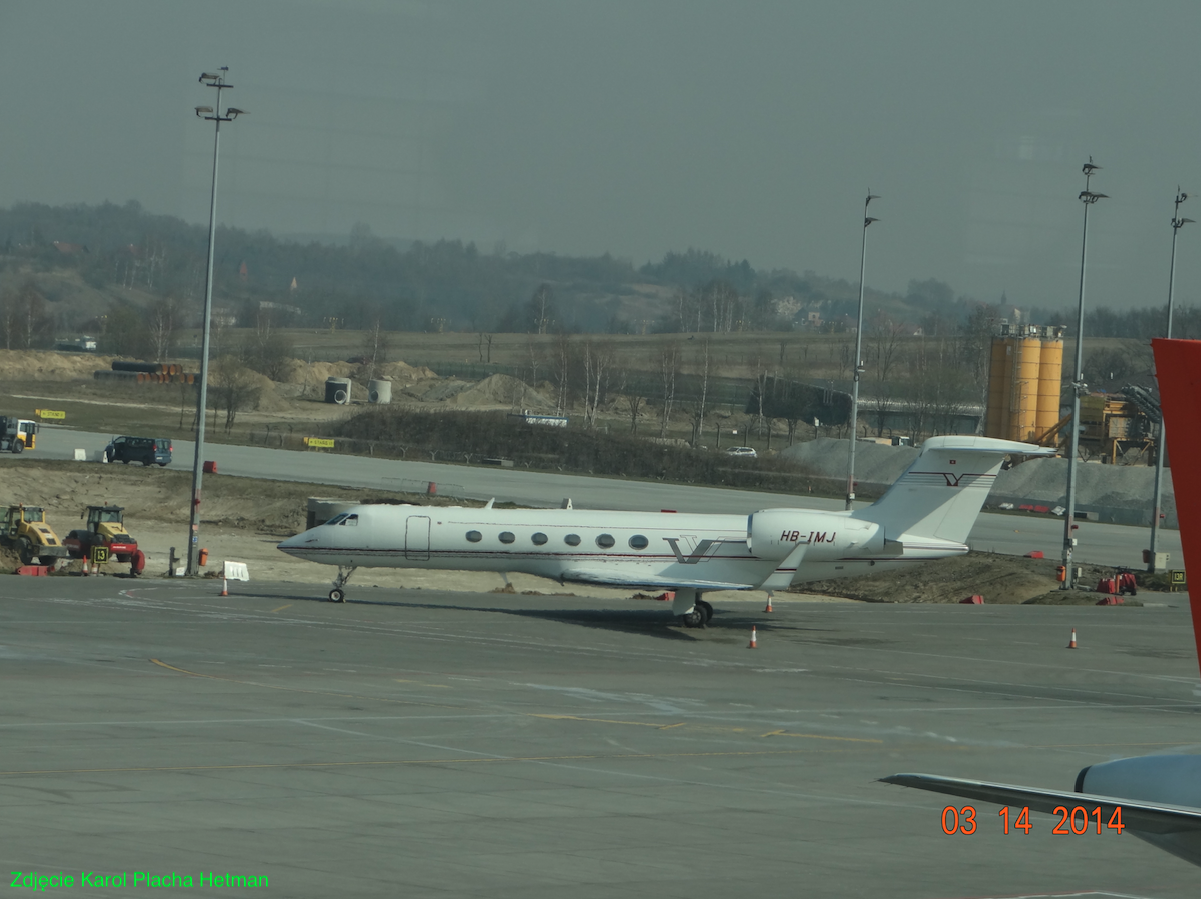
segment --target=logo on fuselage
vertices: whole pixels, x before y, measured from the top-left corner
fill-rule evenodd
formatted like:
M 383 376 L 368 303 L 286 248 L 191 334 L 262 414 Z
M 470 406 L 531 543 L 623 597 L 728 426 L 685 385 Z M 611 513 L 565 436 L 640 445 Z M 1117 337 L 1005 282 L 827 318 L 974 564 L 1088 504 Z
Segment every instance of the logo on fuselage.
M 709 539 L 700 540 L 686 557 L 679 547 L 679 539 L 688 539 L 691 543 L 692 538 L 683 538 L 663 537 L 672 549 L 678 562 L 682 564 L 697 564 L 706 556 L 713 547 L 719 545 L 724 541 Z

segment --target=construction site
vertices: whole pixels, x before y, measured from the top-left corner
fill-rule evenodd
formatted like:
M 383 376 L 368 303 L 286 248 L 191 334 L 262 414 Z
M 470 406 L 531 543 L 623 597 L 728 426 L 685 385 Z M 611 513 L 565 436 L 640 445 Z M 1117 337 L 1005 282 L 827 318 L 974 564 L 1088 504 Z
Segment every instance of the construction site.
M 1047 447 L 1058 447 L 1064 456 L 1070 438 L 1071 406 L 1063 401 L 1063 326 L 1011 326 L 1002 322 L 999 335 L 992 341 L 984 436 L 1027 442 Z M 1151 392 L 1142 386 L 1125 384 L 1119 393 L 1091 392 L 1081 396 L 1079 445 L 1082 458 L 1108 464 L 1133 465 L 1154 465 L 1160 420 L 1159 404 Z

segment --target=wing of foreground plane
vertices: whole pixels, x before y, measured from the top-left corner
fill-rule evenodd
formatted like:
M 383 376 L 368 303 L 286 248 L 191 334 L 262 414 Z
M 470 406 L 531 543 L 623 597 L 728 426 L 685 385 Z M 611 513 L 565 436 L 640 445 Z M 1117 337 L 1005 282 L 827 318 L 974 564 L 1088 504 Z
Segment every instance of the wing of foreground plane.
M 1132 831 L 1157 834 L 1201 832 L 1201 809 L 1101 796 L 1079 792 L 1049 790 L 924 774 L 910 774 L 902 773 L 879 779 L 880 781 L 1004 806 L 1025 807 L 1052 815 L 1059 806 L 1068 809 L 1083 805 L 1090 811 L 1100 805 L 1103 819 L 1108 821 L 1118 807 L 1122 809 L 1122 825 Z

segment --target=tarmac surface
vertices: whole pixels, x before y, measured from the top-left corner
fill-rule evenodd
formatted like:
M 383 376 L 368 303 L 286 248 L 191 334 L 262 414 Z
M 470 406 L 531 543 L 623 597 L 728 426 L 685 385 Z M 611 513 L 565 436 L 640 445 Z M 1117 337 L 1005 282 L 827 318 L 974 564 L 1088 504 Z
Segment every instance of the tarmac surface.
M 976 834 L 946 836 L 939 821 L 945 797 L 877 783 L 895 772 L 923 772 L 1070 789 L 1081 766 L 1119 756 L 1197 748 L 1198 668 L 1185 596 L 1144 608 L 940 606 L 776 603 L 772 615 L 749 603 L 720 603 L 710 629 L 676 627 L 661 603 L 353 588 L 345 606 L 318 601 L 318 590 L 261 583 L 235 583 L 225 598 L 216 582 L 9 577 L 0 582 L 0 858 L 8 871 L 127 876 L 125 887 L 83 887 L 112 896 L 145 895 L 136 873 L 193 880 L 155 895 L 198 896 L 218 890 L 200 875 L 267 878 L 258 893 L 277 896 L 698 897 L 762 896 L 909 897 L 1116 895 L 1169 899 L 1197 895 L 1201 871 L 1126 834 L 1052 836 L 1053 817 L 1033 814 L 1031 834 L 1003 834 L 996 807 L 979 807 Z M 758 625 L 758 649 L 746 647 L 752 624 Z M 1081 648 L 1064 649 L 1073 626 Z

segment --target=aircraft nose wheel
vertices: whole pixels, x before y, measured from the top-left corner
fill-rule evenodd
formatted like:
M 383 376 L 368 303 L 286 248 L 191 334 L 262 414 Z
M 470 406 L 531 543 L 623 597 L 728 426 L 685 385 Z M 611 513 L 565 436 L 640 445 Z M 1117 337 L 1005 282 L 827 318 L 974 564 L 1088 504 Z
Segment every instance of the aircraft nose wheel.
M 338 603 L 345 602 L 345 595 L 342 589 L 335 588 L 331 590 L 329 594 L 328 594 L 330 601 Z

